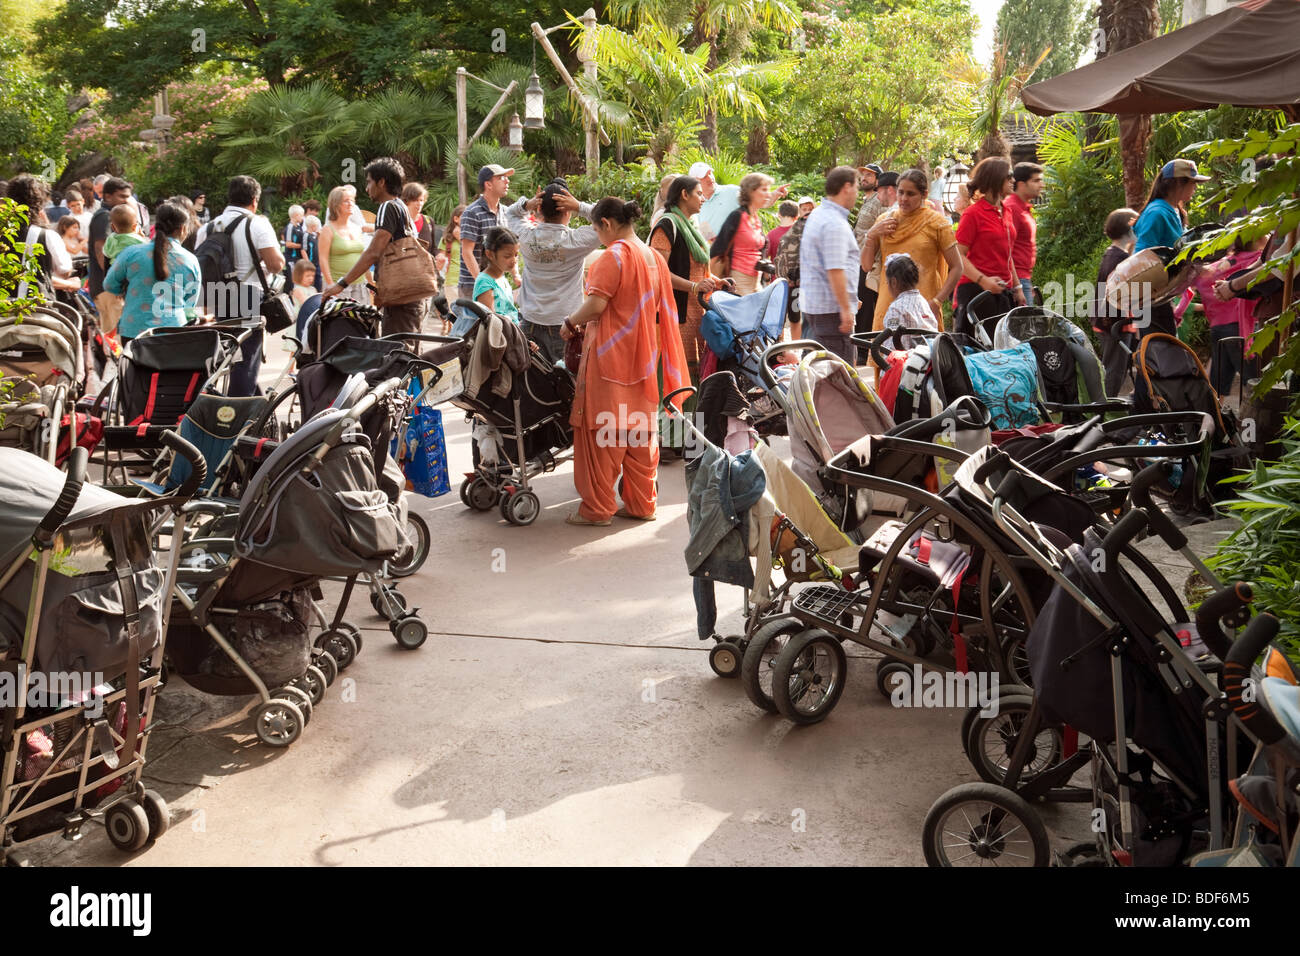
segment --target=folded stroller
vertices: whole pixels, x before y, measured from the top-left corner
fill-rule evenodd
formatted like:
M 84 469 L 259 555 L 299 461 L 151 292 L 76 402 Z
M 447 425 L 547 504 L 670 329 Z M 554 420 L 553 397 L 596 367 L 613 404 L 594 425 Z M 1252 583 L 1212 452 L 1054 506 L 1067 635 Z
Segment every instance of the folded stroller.
M 554 470 L 560 463 L 569 459 L 573 441 L 570 419 L 575 392 L 574 372 L 550 364 L 540 353 L 530 352 L 512 369 L 508 351 L 473 395 L 468 388 L 450 402 L 474 418 L 474 473 L 467 475 L 460 487 L 460 498 L 467 508 L 484 512 L 497 508 L 503 518 L 513 525 L 528 526 L 540 515 L 541 503 L 529 482 L 537 475 Z M 472 380 L 471 366 L 483 355 L 485 363 L 496 348 L 487 341 L 494 333 L 492 322 L 506 322 L 472 299 L 459 299 L 456 304 L 475 316 L 464 336 L 467 347 L 460 358 L 466 383 Z
M 705 310 L 701 323 L 701 333 L 710 350 L 717 358 L 717 371 L 731 371 L 743 382 L 750 402 L 752 423 L 761 438 L 771 434 L 786 434 L 786 384 L 772 377 L 770 365 L 766 365 L 770 348 L 780 341 L 790 295 L 789 282 L 779 277 L 757 292 L 744 296 L 738 296 L 725 291 L 717 291 L 707 296 L 700 294 L 699 299 Z
M 194 465 L 191 481 L 168 498 L 141 502 L 126 499 L 84 483 L 88 455 L 83 448 L 71 453 L 67 474 L 23 451 L 0 447 L 0 566 L 0 678 L 10 692 L 0 704 L 0 863 L 14 846 L 56 832 L 73 838 L 88 820 L 102 820 L 113 845 L 132 853 L 163 834 L 169 822 L 165 801 L 142 784 L 168 625 L 168 594 L 175 578 L 179 549 L 173 547 L 166 563 L 156 562 L 152 543 L 156 525 L 171 513 L 182 533 L 185 519 L 179 507 L 202 479 L 202 457 L 174 435 L 167 442 Z
M 26 450 L 50 462 L 64 459 L 74 444 L 89 444 L 93 450 L 95 437 L 76 434 L 87 429 L 86 416 L 76 417 L 74 408 L 85 386 L 85 368 L 81 329 L 75 311 L 55 304 L 41 303 L 25 316 L 0 316 L 0 445 Z

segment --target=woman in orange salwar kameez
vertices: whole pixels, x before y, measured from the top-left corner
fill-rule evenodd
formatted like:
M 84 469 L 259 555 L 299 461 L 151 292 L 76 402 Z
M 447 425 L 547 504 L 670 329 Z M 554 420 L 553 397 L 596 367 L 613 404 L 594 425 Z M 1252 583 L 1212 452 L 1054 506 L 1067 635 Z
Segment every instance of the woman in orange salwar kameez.
M 656 479 L 659 456 L 657 425 L 661 378 L 663 395 L 689 383 L 669 270 L 662 258 L 636 236 L 634 226 L 640 214 L 639 204 L 610 197 L 598 202 L 592 212 L 593 225 L 606 250 L 588 271 L 585 303 L 566 320 L 561 335 L 570 339 L 578 328 L 584 328 L 583 352 L 577 375 L 577 388 L 570 421 L 574 428 L 575 487 L 583 500 L 578 511 L 566 519 L 569 524 L 606 526 L 615 514 L 638 520 L 654 520 L 656 505 Z M 624 508 L 616 510 L 615 488 L 621 471 Z

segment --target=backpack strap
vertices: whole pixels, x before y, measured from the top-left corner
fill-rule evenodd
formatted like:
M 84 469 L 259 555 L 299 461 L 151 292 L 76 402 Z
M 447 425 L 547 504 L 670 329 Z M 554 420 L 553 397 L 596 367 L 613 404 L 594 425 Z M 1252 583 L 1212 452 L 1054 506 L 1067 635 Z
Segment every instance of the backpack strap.
M 245 233 L 252 261 L 251 273 L 256 274 L 265 296 L 270 296 L 270 289 L 264 272 L 260 267 L 260 256 L 253 244 L 251 233 L 252 215 L 245 215 Z

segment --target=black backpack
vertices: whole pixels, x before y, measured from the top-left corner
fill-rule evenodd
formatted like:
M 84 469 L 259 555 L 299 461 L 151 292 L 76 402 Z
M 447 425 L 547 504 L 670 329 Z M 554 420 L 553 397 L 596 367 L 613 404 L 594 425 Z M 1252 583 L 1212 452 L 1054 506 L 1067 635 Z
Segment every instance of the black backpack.
M 247 216 L 241 216 L 220 229 L 214 221 L 209 227 L 204 241 L 193 251 L 199 261 L 202 283 L 202 302 L 209 311 L 217 312 L 217 304 L 228 300 L 229 292 L 224 298 L 220 293 L 208 294 L 214 285 L 230 289 L 229 283 L 238 283 L 239 276 L 234 257 L 234 231 L 243 224 Z M 236 316 L 220 316 L 224 318 L 232 318 Z

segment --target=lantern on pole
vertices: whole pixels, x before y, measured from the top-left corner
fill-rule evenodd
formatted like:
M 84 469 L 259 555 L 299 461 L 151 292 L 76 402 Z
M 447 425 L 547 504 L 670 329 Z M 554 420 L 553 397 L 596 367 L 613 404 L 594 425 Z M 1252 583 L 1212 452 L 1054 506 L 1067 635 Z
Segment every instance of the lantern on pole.
M 544 91 L 541 86 L 538 74 L 534 71 L 530 77 L 525 92 L 525 117 L 523 125 L 524 129 L 540 130 L 545 128 L 544 115 Z
M 970 170 L 964 163 L 954 158 L 953 163 L 948 169 L 944 177 L 942 200 L 945 210 L 951 215 L 956 213 L 960 187 L 968 183 Z
M 518 153 L 522 152 L 523 146 L 523 125 L 520 120 L 518 113 L 516 112 L 512 116 L 508 126 L 508 137 L 506 147 L 509 152 L 514 153 Z

